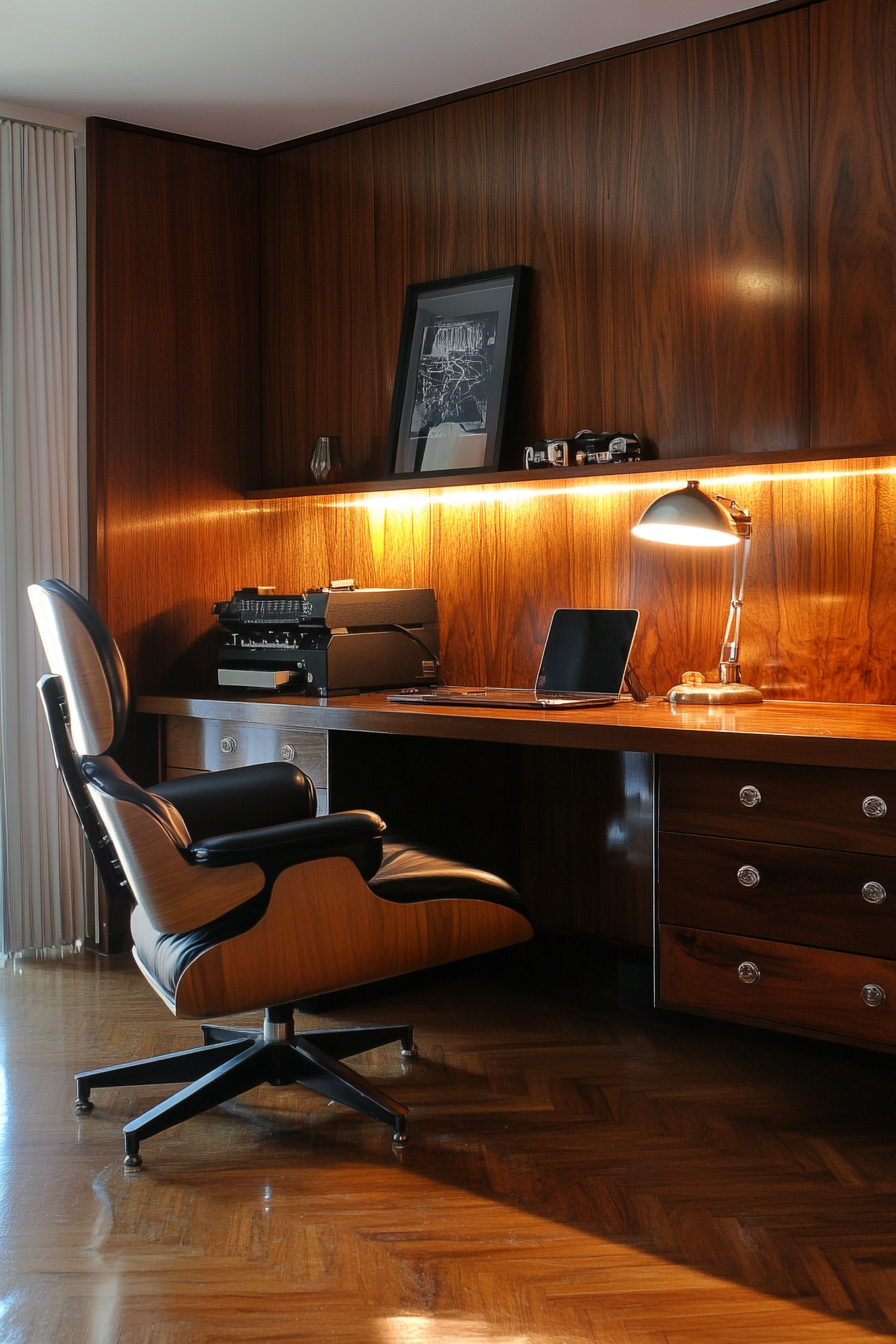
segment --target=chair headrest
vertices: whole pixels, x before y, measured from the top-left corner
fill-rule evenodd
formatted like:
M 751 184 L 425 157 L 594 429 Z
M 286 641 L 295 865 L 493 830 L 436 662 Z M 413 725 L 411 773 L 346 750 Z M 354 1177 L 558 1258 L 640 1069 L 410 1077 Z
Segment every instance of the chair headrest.
M 128 706 L 127 678 L 120 652 L 103 620 L 92 606 L 70 586 L 59 580 L 49 579 L 28 587 L 28 595 L 51 672 L 63 678 L 72 736 L 76 752 L 81 756 L 106 754 L 118 746 L 125 730 Z

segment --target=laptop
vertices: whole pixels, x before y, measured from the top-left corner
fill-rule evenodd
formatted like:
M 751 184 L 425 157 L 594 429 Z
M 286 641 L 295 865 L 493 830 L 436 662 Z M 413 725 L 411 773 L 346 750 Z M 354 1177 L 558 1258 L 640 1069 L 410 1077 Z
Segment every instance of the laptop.
M 553 710 L 581 708 L 616 704 L 622 691 L 640 612 L 633 609 L 558 609 L 553 614 L 534 689 L 445 687 L 434 689 L 405 690 L 386 697 L 392 702 L 494 708 Z

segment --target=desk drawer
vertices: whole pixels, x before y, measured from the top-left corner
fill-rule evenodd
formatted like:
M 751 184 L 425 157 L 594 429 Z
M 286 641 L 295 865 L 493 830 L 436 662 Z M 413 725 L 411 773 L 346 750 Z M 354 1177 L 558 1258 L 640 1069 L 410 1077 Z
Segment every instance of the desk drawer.
M 660 930 L 661 961 L 660 1002 L 663 1007 L 700 1010 L 714 1015 L 728 1015 L 775 1025 L 802 1027 L 863 1042 L 896 1046 L 896 961 L 801 947 L 778 942 L 711 933 L 663 924 Z M 752 975 L 751 966 L 760 973 L 752 982 L 741 977 Z M 884 998 L 873 1007 L 866 1002 L 863 993 L 874 1003 L 882 994 Z
M 270 726 L 218 720 L 169 716 L 166 721 L 167 767 L 171 770 L 219 770 L 286 759 L 302 769 L 320 790 L 327 786 L 327 733 L 313 730 L 289 730 Z
M 660 922 L 867 954 L 896 957 L 896 858 L 768 844 L 752 841 L 661 833 L 659 841 L 658 892 Z
M 896 774 L 882 771 L 835 769 L 730 761 L 708 761 L 679 757 L 662 757 L 660 771 L 660 830 L 673 832 L 733 837 L 778 843 L 896 856 Z

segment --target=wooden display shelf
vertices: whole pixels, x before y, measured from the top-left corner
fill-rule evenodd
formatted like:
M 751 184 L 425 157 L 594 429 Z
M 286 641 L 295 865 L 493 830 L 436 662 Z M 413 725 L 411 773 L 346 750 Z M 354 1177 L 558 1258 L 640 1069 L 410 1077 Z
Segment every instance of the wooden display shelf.
M 896 455 L 896 443 L 828 448 L 775 451 L 680 458 L 658 458 L 606 466 L 576 467 L 488 472 L 452 473 L 362 481 L 346 481 L 329 484 L 250 490 L 244 492 L 247 499 L 275 499 L 389 492 L 397 490 L 428 490 L 458 487 L 525 484 L 534 486 L 551 481 L 569 481 L 649 474 L 690 473 L 699 474 L 712 470 L 738 468 L 747 469 L 772 465 L 809 462 L 822 462 Z

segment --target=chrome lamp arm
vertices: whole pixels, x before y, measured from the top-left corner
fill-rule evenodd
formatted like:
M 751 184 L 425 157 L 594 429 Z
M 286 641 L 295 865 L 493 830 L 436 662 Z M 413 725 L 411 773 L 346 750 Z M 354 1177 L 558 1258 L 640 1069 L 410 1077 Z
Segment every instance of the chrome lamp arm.
M 719 681 L 724 684 L 741 683 L 741 669 L 738 661 L 744 589 L 749 560 L 752 537 L 752 520 L 750 514 L 739 507 L 733 499 L 714 494 L 715 499 L 727 507 L 742 540 L 740 545 L 733 547 L 732 591 L 728 617 L 719 655 Z

